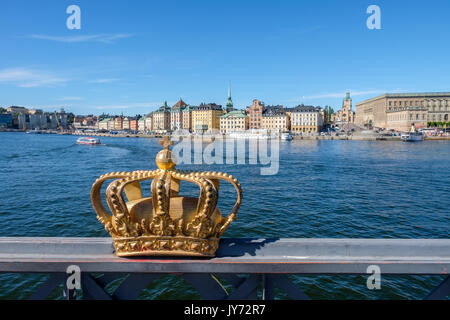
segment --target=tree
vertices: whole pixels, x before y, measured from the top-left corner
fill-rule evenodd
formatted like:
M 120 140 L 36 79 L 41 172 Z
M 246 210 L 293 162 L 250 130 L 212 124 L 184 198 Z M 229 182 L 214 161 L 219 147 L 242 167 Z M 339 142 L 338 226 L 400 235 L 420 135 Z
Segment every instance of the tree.
M 335 113 L 333 108 L 327 105 L 327 106 L 324 107 L 325 113 L 326 111 L 327 118 L 327 122 L 330 122 L 331 120 L 331 116 Z
M 7 111 L 5 108 L 1 107 L 0 108 L 0 113 L 6 113 Z

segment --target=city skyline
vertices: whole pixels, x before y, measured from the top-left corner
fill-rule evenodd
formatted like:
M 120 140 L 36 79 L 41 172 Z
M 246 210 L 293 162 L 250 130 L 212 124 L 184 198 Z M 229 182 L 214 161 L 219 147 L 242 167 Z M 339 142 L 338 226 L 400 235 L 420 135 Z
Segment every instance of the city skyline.
M 450 30 L 446 17 L 450 4 L 443 1 L 434 3 L 432 7 L 418 1 L 376 2 L 381 9 L 382 30 L 369 30 L 366 26 L 368 1 L 353 1 L 343 6 L 330 1 L 313 3 L 283 2 L 283 6 L 262 1 L 216 3 L 202 2 L 135 3 L 131 6 L 124 2 L 110 2 L 67 1 L 30 3 L 25 0 L 0 4 L 0 34 L 4 49 L 0 53 L 0 77 L 1 107 L 16 105 L 53 111 L 62 107 L 76 114 L 145 114 L 159 108 L 166 99 L 171 106 L 180 98 L 193 105 L 212 102 L 226 106 L 228 85 L 231 81 L 234 107 L 243 110 L 256 98 L 271 106 L 279 104 L 289 107 L 301 104 L 340 108 L 346 92 L 350 92 L 355 104 L 368 98 L 389 92 L 415 92 L 448 91 L 450 66 L 446 63 L 448 44 L 441 41 Z M 66 7 L 76 3 L 81 9 L 81 30 L 68 30 Z M 420 20 L 420 26 L 413 23 Z

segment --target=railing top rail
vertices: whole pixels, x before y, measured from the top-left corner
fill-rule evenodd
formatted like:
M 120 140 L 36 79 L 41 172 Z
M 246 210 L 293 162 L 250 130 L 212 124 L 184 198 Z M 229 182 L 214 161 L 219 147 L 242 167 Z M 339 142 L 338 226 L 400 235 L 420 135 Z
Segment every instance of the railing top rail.
M 211 259 L 199 258 L 154 257 L 142 258 L 119 258 L 115 256 L 111 238 L 43 238 L 21 237 L 0 237 L 0 272 L 65 272 L 67 267 L 74 264 L 80 266 L 81 270 L 88 272 L 161 273 L 258 273 L 365 274 L 369 265 L 378 265 L 384 274 L 447 274 L 450 269 L 450 239 L 271 239 L 222 239 L 216 258 Z

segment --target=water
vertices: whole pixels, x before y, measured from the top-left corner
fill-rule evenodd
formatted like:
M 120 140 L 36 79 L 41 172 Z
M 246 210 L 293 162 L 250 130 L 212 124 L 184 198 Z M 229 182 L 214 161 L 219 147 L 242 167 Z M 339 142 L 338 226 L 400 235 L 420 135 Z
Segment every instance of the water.
M 280 170 L 276 176 L 260 176 L 260 166 L 244 165 L 178 166 L 182 169 L 229 172 L 240 180 L 245 194 L 238 218 L 226 233 L 225 237 L 398 238 L 448 238 L 450 234 L 450 141 L 440 141 L 415 143 L 363 141 L 293 141 L 280 143 Z M 156 139 L 116 138 L 102 138 L 103 146 L 90 147 L 75 145 L 76 136 L 42 135 L 28 135 L 20 133 L 0 133 L 0 172 L 3 183 L 0 205 L 0 236 L 42 236 L 95 237 L 108 236 L 96 218 L 89 199 L 90 187 L 97 177 L 107 172 L 155 169 L 154 157 L 161 148 Z M 443 279 L 439 276 L 386 276 L 382 278 L 382 290 L 372 292 L 366 288 L 366 276 L 297 276 L 292 279 L 311 297 L 317 299 L 420 299 Z M 0 278 L 0 299 L 24 299 L 45 279 L 45 275 L 2 274 Z M 196 293 L 183 281 L 171 276 L 167 276 L 150 285 L 140 298 L 197 298 Z M 226 214 L 234 203 L 234 192 L 232 187 L 222 184 L 219 205 Z M 53 298 L 61 298 L 60 293 L 55 292 Z

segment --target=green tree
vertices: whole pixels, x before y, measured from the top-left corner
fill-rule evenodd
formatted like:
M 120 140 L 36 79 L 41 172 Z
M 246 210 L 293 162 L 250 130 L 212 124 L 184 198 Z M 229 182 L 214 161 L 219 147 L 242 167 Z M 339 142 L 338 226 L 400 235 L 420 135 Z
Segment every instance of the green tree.
M 5 108 L 1 107 L 0 108 L 0 113 L 6 113 L 7 110 Z

